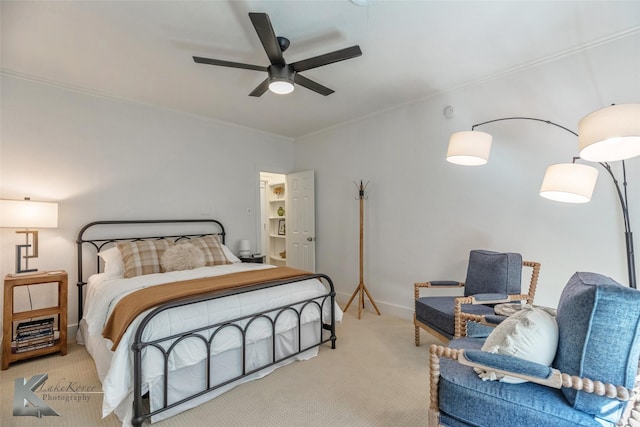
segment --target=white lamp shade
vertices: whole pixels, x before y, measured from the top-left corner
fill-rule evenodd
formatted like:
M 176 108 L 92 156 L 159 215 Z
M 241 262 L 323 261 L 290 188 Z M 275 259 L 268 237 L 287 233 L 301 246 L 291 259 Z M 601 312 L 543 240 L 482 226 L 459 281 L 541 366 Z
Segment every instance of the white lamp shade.
M 288 80 L 274 80 L 269 83 L 269 90 L 274 93 L 283 95 L 288 94 L 294 91 L 294 84 Z
M 628 159 L 640 155 L 640 104 L 622 104 L 615 105 L 592 112 L 580 120 L 578 134 L 580 157 L 588 161 L 601 162 L 607 162 Z
M 242 256 L 249 256 L 251 252 L 251 245 L 249 240 L 244 239 L 239 241 L 239 255 Z
M 585 203 L 590 201 L 594 189 L 598 174 L 598 170 L 591 166 L 582 164 L 570 163 L 552 165 L 547 168 L 540 191 L 541 196 L 551 200 L 570 203 Z
M 25 200 L 0 200 L 0 226 L 6 228 L 56 228 L 58 219 L 58 203 L 40 202 Z
M 477 131 L 463 131 L 453 133 L 450 137 L 446 160 L 455 164 L 471 166 L 479 165 L 483 165 L 488 162 L 492 141 L 492 136 L 486 133 Z

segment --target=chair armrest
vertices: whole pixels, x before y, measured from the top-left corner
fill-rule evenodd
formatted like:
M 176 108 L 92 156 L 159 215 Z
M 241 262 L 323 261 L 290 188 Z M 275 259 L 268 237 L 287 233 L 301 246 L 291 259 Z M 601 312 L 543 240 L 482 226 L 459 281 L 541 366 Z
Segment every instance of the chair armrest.
M 487 294 L 478 294 L 478 295 L 463 297 L 459 297 L 455 299 L 454 308 L 454 338 L 462 337 L 466 335 L 466 321 L 471 320 L 486 324 L 486 322 L 483 316 L 475 315 L 470 315 L 467 313 L 462 312 L 462 304 L 494 304 L 511 302 L 513 297 L 526 299 L 526 295 Z
M 536 290 L 539 275 L 541 266 L 540 262 L 528 261 L 523 261 L 523 266 L 532 268 L 532 272 L 528 291 L 526 300 L 528 304 L 533 304 L 533 302 Z
M 541 385 L 558 389 L 564 387 L 623 401 L 629 400 L 634 394 L 633 390 L 611 384 L 561 373 L 559 370 L 512 356 L 490 353 L 477 350 L 460 350 L 456 358 L 460 364 L 480 369 L 493 371 L 497 373 L 523 379 Z
M 462 354 L 458 359 L 461 364 L 478 368 L 504 373 L 508 372 L 510 376 L 516 376 L 520 375 L 526 379 L 533 377 L 543 380 L 549 380 L 553 373 L 553 369 L 548 366 L 523 359 L 517 357 L 477 350 L 464 350 Z
M 500 293 L 481 293 L 479 294 L 475 294 L 470 296 L 472 299 L 472 304 L 492 304 L 509 300 L 509 295 Z
M 414 283 L 414 299 L 419 299 L 419 292 L 420 288 L 455 288 L 464 287 L 464 282 L 452 281 L 430 281 L 426 282 L 420 282 Z
M 454 337 L 462 337 L 466 335 L 466 320 L 473 320 L 484 324 L 491 323 L 500 323 L 501 320 L 497 322 L 493 319 L 490 320 L 481 316 L 475 315 L 467 316 L 467 313 L 462 312 L 462 304 L 496 304 L 514 302 L 514 301 L 529 300 L 528 294 L 513 294 L 509 295 L 503 294 L 492 294 L 478 294 L 470 296 L 456 298 L 454 306 Z
M 512 294 L 490 293 L 483 293 L 481 294 L 476 294 L 469 296 L 460 298 L 466 298 L 470 299 L 459 302 L 462 304 L 496 304 L 513 302 L 515 301 L 528 300 L 528 294 Z

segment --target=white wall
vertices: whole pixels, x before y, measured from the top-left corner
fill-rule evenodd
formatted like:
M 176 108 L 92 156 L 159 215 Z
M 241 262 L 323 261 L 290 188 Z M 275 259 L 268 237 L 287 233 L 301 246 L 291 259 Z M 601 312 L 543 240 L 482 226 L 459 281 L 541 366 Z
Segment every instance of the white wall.
M 101 98 L 2 75 L 2 121 L 0 155 L 0 197 L 17 200 L 29 195 L 34 200 L 57 201 L 59 205 L 59 228 L 40 230 L 40 257 L 29 264 L 41 270 L 66 269 L 69 274 L 69 324 L 77 323 L 76 256 L 75 237 L 84 223 L 104 219 L 216 218 L 226 226 L 229 247 L 236 252 L 238 239 L 249 238 L 256 245 L 257 228 L 259 170 L 291 171 L 293 167 L 293 140 L 187 115 L 110 99 Z M 9 229 L 1 229 L 1 276 L 14 271 L 14 245 L 24 240 Z M 33 290 L 34 305 L 44 304 L 52 296 Z M 17 303 L 21 309 L 29 302 L 25 294 L 18 294 Z
M 610 178 L 602 170 L 592 201 L 584 205 L 562 205 L 537 196 L 546 165 L 568 161 L 577 153 L 575 137 L 564 131 L 541 123 L 516 121 L 493 124 L 480 128 L 495 135 L 491 161 L 485 167 L 465 168 L 444 162 L 449 134 L 486 120 L 518 114 L 547 119 L 576 130 L 580 116 L 611 103 L 640 103 L 640 35 L 635 34 L 556 61 L 463 88 L 309 136 L 296 141 L 179 113 L 83 94 L 3 75 L 0 159 L 0 197 L 55 201 L 60 203 L 59 228 L 40 231 L 40 258 L 31 264 L 41 270 L 65 269 L 70 273 L 69 323 L 77 322 L 75 237 L 82 224 L 99 219 L 138 218 L 215 217 L 226 225 L 231 249 L 241 237 L 256 240 L 259 171 L 316 170 L 317 270 L 333 277 L 341 299 L 346 301 L 358 284 L 358 205 L 355 180 L 369 181 L 365 206 L 365 283 L 384 314 L 412 315 L 414 281 L 449 278 L 463 280 L 469 250 L 475 248 L 516 251 L 543 264 L 536 303 L 554 306 L 568 277 L 577 270 L 597 271 L 627 283 L 620 210 Z M 640 158 L 627 161 L 632 228 L 640 225 Z M 14 245 L 23 241 L 11 230 L 1 229 L 0 275 L 14 271 Z M 448 120 L 441 114 L 446 105 L 454 106 L 457 116 Z M 43 304 L 52 295 L 33 293 L 34 304 Z M 26 304 L 27 295 L 20 295 L 18 304 Z
M 296 140 L 295 163 L 297 170 L 316 169 L 317 194 L 317 270 L 332 276 L 341 300 L 348 298 L 358 284 L 358 206 L 355 180 L 369 181 L 365 206 L 365 282 L 381 312 L 409 317 L 413 311 L 413 282 L 440 279 L 464 280 L 469 250 L 476 248 L 520 252 L 525 259 L 543 263 L 535 303 L 556 307 L 562 288 L 575 271 L 595 271 L 628 283 L 620 206 L 611 180 L 602 168 L 591 203 L 573 206 L 544 199 L 537 195 L 547 165 L 570 161 L 577 153 L 577 140 L 571 133 L 543 123 L 524 121 L 499 122 L 478 128 L 494 135 L 493 148 L 489 164 L 481 167 L 459 167 L 445 161 L 448 138 L 453 131 L 469 130 L 473 124 L 501 117 L 528 116 L 550 120 L 576 131 L 579 118 L 609 103 L 640 103 L 640 35 L 636 34 L 564 58 L 470 86 Z M 635 247 L 637 254 L 640 242 L 640 157 L 627 161 L 631 222 L 637 231 Z M 448 120 L 442 111 L 448 104 L 455 108 L 456 116 Z

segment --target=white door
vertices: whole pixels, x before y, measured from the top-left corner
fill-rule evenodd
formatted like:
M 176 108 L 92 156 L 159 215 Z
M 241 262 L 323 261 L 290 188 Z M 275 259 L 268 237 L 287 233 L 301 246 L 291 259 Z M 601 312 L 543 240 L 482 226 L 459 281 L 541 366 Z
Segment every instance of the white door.
M 306 171 L 286 175 L 286 205 L 287 209 L 286 234 L 286 251 L 287 266 L 308 271 L 315 272 L 315 210 L 314 171 Z

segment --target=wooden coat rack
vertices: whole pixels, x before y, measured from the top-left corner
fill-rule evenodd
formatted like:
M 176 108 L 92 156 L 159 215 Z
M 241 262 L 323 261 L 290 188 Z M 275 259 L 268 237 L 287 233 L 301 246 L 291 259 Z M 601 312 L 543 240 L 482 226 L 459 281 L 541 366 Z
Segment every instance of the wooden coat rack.
M 354 182 L 359 191 L 359 196 L 355 199 L 359 199 L 360 207 L 360 234 L 359 249 L 360 253 L 359 268 L 360 279 L 359 284 L 345 307 L 344 311 L 346 312 L 349 308 L 356 295 L 359 295 L 358 310 L 358 319 L 361 319 L 361 313 L 364 308 L 365 303 L 364 299 L 365 293 L 379 316 L 381 314 L 369 292 L 364 282 L 363 274 L 364 258 L 363 244 L 364 238 L 364 210 L 365 190 L 368 184 L 363 184 L 362 179 L 359 185 Z

